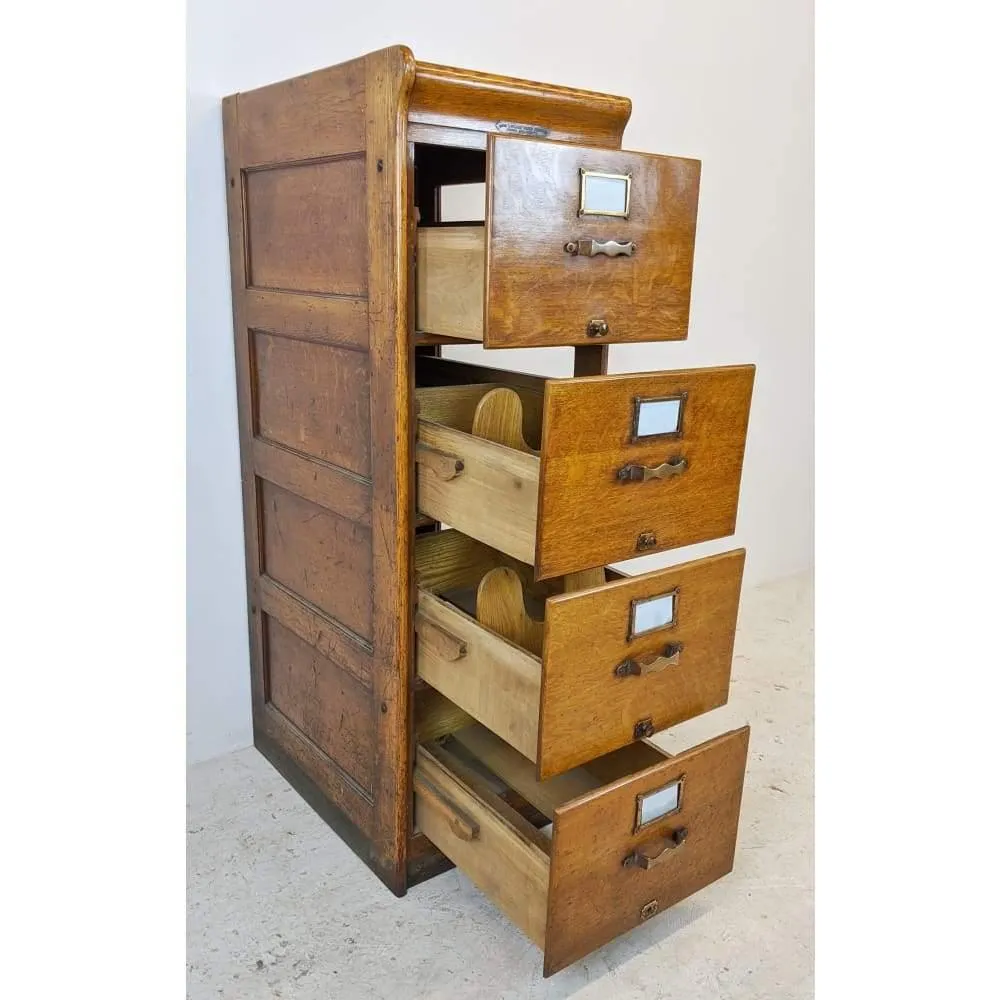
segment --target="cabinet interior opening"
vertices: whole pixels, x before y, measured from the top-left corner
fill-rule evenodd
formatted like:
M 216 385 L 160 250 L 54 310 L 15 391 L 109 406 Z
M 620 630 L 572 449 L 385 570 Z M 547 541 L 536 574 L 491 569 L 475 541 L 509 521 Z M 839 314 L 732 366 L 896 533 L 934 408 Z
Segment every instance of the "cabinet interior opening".
M 482 150 L 419 144 L 414 144 L 414 195 L 417 226 L 415 301 L 416 331 L 418 335 L 452 338 L 458 341 L 483 342 L 484 323 L 486 176 L 486 153 Z

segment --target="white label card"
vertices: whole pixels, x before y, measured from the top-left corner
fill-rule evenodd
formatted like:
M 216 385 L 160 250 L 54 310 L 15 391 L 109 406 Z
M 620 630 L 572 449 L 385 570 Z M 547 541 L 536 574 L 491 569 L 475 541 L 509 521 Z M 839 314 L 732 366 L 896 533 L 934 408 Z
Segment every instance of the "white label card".
M 631 638 L 672 625 L 674 621 L 676 590 L 666 594 L 633 603 L 630 633 Z
M 581 176 L 580 215 L 604 215 L 618 217 L 628 216 L 631 178 L 626 175 L 614 175 L 588 172 L 584 171 Z
M 678 810 L 680 803 L 680 794 L 681 782 L 677 780 L 656 791 L 642 797 L 639 805 L 638 826 L 644 826 L 660 818 Z
M 635 432 L 637 438 L 679 433 L 682 404 L 681 397 L 660 399 L 639 400 L 637 404 L 638 409 Z

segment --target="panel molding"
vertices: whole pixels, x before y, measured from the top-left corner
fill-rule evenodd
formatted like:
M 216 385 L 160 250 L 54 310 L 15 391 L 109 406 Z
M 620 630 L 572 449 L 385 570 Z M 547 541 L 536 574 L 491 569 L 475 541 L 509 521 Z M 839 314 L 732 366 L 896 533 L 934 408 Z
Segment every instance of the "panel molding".
M 371 480 L 335 465 L 295 451 L 259 436 L 254 439 L 252 448 L 255 474 L 259 477 L 356 523 L 367 526 L 371 525 Z
M 372 795 L 350 775 L 332 758 L 319 748 L 271 703 L 265 703 L 256 721 L 268 737 L 276 742 L 292 755 L 302 769 L 347 815 L 367 836 L 372 837 L 374 803 Z
M 367 296 L 321 295 L 293 291 L 253 288 L 246 291 L 244 306 L 245 319 L 251 331 L 320 343 L 347 349 L 368 350 L 368 313 Z
M 313 604 L 266 575 L 262 575 L 257 583 L 257 596 L 261 611 L 273 618 L 323 655 L 339 664 L 367 688 L 372 688 L 372 661 L 373 647 L 366 639 Z

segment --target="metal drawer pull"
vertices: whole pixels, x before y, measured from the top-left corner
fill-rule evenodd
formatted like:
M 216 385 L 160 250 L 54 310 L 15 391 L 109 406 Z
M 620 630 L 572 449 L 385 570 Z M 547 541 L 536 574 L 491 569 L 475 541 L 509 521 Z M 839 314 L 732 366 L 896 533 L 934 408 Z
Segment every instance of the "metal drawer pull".
M 621 256 L 632 256 L 637 248 L 633 241 L 600 241 L 587 238 L 571 241 L 564 244 L 564 249 L 567 254 L 591 257 L 599 255 L 604 255 L 612 257 Z
M 629 658 L 617 665 L 614 671 L 615 676 L 623 678 L 630 676 L 645 676 L 657 673 L 669 666 L 678 665 L 680 656 L 683 649 L 683 643 L 672 643 L 667 645 L 663 652 L 643 658 Z
M 471 842 L 478 839 L 480 834 L 480 827 L 477 821 L 452 803 L 441 789 L 421 773 L 417 772 L 415 776 L 415 781 L 429 805 L 444 817 L 455 836 L 464 841 Z
M 653 868 L 668 858 L 672 852 L 681 846 L 687 838 L 688 832 L 685 827 L 680 827 L 665 839 L 656 842 L 650 847 L 644 847 L 638 848 L 624 859 L 623 867 L 635 867 L 645 870 Z
M 602 319 L 592 319 L 588 322 L 587 331 L 587 336 L 592 337 L 602 337 L 607 335 L 610 329 L 608 323 Z
M 458 661 L 467 655 L 467 644 L 422 614 L 417 614 L 415 621 L 416 631 L 421 641 L 425 643 L 434 654 L 447 661 Z
M 443 480 L 447 481 L 456 478 L 464 469 L 464 460 L 457 456 L 440 451 L 418 441 L 416 452 L 416 462 L 427 467 Z
M 679 475 L 687 469 L 687 460 L 682 457 L 674 457 L 656 467 L 651 467 L 635 464 L 627 464 L 617 471 L 617 480 L 624 483 L 631 482 L 645 482 L 657 479 L 664 479 Z

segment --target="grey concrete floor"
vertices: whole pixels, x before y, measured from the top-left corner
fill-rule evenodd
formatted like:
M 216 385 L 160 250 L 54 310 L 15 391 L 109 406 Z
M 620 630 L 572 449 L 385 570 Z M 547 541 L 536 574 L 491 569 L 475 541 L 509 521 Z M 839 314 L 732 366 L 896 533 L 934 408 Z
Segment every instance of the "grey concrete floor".
M 394 898 L 253 748 L 191 767 L 188 785 L 188 995 L 191 1000 L 422 998 L 577 998 L 581 1000 L 683 998 L 790 1000 L 813 995 L 813 700 L 812 579 L 799 577 L 744 591 L 729 704 L 655 738 L 667 750 L 681 749 L 748 721 L 753 726 L 734 873 L 546 981 L 541 978 L 541 953 L 461 874 L 453 870 L 411 890 L 404 899 Z

